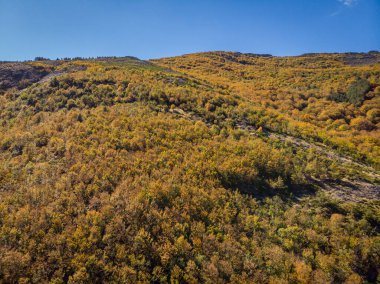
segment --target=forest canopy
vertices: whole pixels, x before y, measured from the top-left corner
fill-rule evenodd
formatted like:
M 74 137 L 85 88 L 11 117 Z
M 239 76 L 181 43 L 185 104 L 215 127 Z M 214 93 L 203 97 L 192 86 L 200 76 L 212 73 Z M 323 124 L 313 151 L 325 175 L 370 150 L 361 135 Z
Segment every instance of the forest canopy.
M 134 57 L 115 58 L 44 60 L 20 63 L 0 63 L 0 283 L 375 283 L 380 280 L 380 209 L 380 134 L 380 63 L 350 65 L 345 54 L 312 54 L 295 57 L 279 57 L 227 52 L 210 52 L 142 62 Z

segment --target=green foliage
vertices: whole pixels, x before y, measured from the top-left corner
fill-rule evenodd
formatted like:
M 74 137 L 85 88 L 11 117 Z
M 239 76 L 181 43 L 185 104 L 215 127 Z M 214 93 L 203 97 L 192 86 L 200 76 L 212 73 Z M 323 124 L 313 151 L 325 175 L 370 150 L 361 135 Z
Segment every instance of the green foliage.
M 355 105 L 361 105 L 365 98 L 365 95 L 370 91 L 371 87 L 368 81 L 363 79 L 359 79 L 357 80 L 351 84 L 347 92 L 347 97 L 349 102 Z
M 328 99 L 331 100 L 338 102 L 347 102 L 357 106 L 360 106 L 366 98 L 365 95 L 370 91 L 371 87 L 368 81 L 363 79 L 359 79 L 355 81 L 349 86 L 347 93 L 333 93 L 328 96 Z

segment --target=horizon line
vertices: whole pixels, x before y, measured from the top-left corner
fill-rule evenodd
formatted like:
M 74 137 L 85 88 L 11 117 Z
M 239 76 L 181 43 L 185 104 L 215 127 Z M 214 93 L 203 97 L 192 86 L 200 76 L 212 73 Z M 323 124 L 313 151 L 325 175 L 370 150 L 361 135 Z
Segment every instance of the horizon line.
M 322 55 L 347 54 L 363 54 L 380 53 L 380 50 L 374 50 L 362 51 L 356 51 L 334 52 L 327 52 L 323 51 L 319 52 L 308 52 L 299 54 L 287 55 L 275 55 L 268 53 L 262 53 L 246 52 L 222 50 L 198 51 L 176 55 L 158 57 L 154 58 L 142 58 L 131 55 L 101 55 L 96 57 L 92 56 L 84 57 L 86 56 L 76 56 L 70 57 L 68 56 L 58 57 L 54 59 L 52 58 L 41 56 L 35 56 L 34 59 L 6 60 L 0 59 L 0 63 L 21 62 L 46 61 L 54 61 L 77 60 L 86 60 L 120 58 L 128 58 L 141 60 L 146 61 L 157 60 L 161 59 L 179 57 L 189 55 L 211 53 L 231 53 L 247 55 L 251 55 L 265 57 L 275 57 L 279 58 L 284 57 L 295 57 L 315 55 L 321 54 Z

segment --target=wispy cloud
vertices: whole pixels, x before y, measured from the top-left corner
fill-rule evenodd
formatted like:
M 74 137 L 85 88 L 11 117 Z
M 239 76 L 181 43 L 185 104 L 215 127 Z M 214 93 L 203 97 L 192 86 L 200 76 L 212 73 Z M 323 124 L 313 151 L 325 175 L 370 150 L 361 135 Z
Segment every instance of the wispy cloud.
M 339 15 L 344 11 L 344 6 L 350 8 L 354 6 L 358 3 L 359 0 L 336 0 L 343 5 L 341 5 L 338 8 L 338 10 L 330 14 L 329 16 L 332 17 Z
M 341 12 L 341 10 L 338 10 L 334 12 L 329 15 L 331 17 L 333 17 L 339 15 Z
M 340 2 L 344 5 L 348 7 L 350 7 L 354 6 L 357 2 L 359 0 L 337 0 Z

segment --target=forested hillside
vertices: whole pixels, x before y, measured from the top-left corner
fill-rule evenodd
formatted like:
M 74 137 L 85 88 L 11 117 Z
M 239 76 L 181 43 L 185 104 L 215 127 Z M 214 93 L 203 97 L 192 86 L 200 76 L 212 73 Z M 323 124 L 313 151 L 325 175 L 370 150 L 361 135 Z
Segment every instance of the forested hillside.
M 146 61 L 131 57 L 64 60 L 44 60 L 0 64 L 0 283 L 375 283 L 380 280 L 380 54 L 376 52 L 361 54 L 309 54 L 296 57 L 283 57 L 225 52 L 210 52 Z
M 375 52 L 364 54 L 312 54 L 295 57 L 276 57 L 247 54 L 219 52 L 195 54 L 179 57 L 163 59 L 155 61 L 159 64 L 209 82 L 224 88 L 227 92 L 238 95 L 246 99 L 249 108 L 253 108 L 266 114 L 258 118 L 254 117 L 252 122 L 277 132 L 287 133 L 327 144 L 358 159 L 372 164 L 379 169 L 380 158 L 379 140 L 380 134 L 378 124 L 380 120 L 380 52 Z M 277 117 L 276 121 L 268 123 L 266 118 L 273 115 Z

